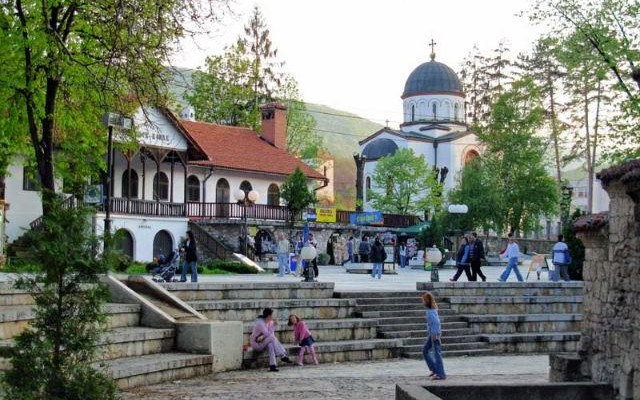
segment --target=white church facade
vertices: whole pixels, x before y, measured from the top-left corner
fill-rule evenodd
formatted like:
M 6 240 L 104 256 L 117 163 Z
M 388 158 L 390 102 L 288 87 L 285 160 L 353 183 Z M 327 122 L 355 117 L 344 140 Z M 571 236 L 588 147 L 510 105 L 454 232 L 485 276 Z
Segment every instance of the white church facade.
M 393 154 L 400 148 L 412 149 L 416 155 L 424 155 L 426 162 L 437 171 L 439 180 L 444 184 L 445 192 L 455 186 L 457 178 L 466 163 L 482 154 L 481 145 L 475 133 L 469 130 L 465 120 L 465 100 L 461 82 L 455 72 L 445 64 L 435 61 L 435 54 L 431 53 L 431 60 L 420 65 L 413 70 L 406 81 L 402 96 L 403 104 L 403 122 L 398 130 L 386 127 L 374 133 L 360 142 L 360 154 L 359 158 L 361 171 L 358 192 L 365 211 L 373 210 L 367 195 L 370 190 L 382 190 L 374 186 L 372 177 L 379 159 Z

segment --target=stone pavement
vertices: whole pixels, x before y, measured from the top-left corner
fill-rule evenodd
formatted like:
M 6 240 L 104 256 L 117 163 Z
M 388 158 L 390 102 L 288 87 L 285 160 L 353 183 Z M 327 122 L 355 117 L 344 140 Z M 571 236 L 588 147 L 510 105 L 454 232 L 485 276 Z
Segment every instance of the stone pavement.
M 301 367 L 282 367 L 278 373 L 269 373 L 266 369 L 234 371 L 214 374 L 189 380 L 172 382 L 133 389 L 122 393 L 124 400 L 144 399 L 149 400 L 189 400 L 222 399 L 237 400 L 248 399 L 291 400 L 309 399 L 314 400 L 364 400 L 395 399 L 395 383 L 419 384 L 428 382 L 425 363 L 420 360 L 394 359 L 390 360 L 350 363 L 322 364 L 318 366 L 308 365 Z M 454 383 L 540 383 L 547 382 L 548 366 L 548 357 L 543 355 L 532 356 L 502 356 L 445 358 L 444 362 L 449 378 L 440 384 Z
M 396 268 L 397 275 L 383 275 L 381 280 L 371 278 L 369 274 L 363 274 L 347 273 L 344 267 L 334 266 L 320 266 L 318 281 L 323 282 L 335 282 L 335 291 L 407 291 L 416 290 L 416 283 L 430 281 L 430 271 Z M 302 279 L 291 275 L 280 277 L 274 274 L 265 273 L 257 275 L 201 275 L 198 281 L 205 282 L 273 282 L 298 281 Z M 483 272 L 487 277 L 488 281 L 497 282 L 497 278 L 503 272 L 504 267 L 490 267 L 482 267 Z M 452 268 L 439 269 L 440 281 L 447 282 L 455 274 L 456 270 Z M 529 281 L 537 280 L 535 272 L 530 274 Z M 520 271 L 525 279 L 527 270 L 521 266 Z M 507 281 L 516 281 L 516 276 L 512 273 Z M 466 280 L 464 272 L 458 281 L 462 282 Z M 548 280 L 546 270 L 542 275 L 543 280 Z

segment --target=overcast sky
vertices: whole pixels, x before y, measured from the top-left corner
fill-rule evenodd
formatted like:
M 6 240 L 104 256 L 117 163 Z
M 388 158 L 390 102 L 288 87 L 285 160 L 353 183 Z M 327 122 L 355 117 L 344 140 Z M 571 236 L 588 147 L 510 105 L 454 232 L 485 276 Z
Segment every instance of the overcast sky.
M 402 117 L 402 103 L 400 97 L 407 77 L 415 67 L 428 60 L 430 51 L 428 43 L 432 38 L 436 41 L 436 59 L 459 71 L 462 61 L 475 45 L 487 52 L 496 47 L 500 40 L 505 40 L 515 52 L 529 51 L 541 28 L 533 27 L 526 18 L 515 15 L 530 7 L 531 0 L 397 0 L 393 1 L 363 0 L 322 0 L 318 1 L 294 0 L 237 0 L 231 4 L 236 16 L 228 16 L 214 35 L 185 40 L 180 51 L 174 58 L 174 65 L 195 68 L 203 66 L 205 57 L 211 54 L 219 54 L 224 46 L 232 43 L 241 33 L 254 5 L 258 5 L 265 18 L 280 59 L 285 61 L 285 70 L 297 79 L 304 101 L 318 103 L 355 113 L 381 123 L 388 119 L 391 126 L 396 126 Z

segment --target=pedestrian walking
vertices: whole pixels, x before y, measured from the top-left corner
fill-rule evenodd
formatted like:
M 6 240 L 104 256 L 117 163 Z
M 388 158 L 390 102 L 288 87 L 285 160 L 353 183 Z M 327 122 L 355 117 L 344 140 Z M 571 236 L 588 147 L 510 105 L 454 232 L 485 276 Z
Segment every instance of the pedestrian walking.
M 350 236 L 348 242 L 347 241 L 347 246 L 348 258 L 350 263 L 354 263 L 355 261 L 354 256 L 354 252 L 355 240 L 353 236 Z
M 316 354 L 315 341 L 305 322 L 296 315 L 295 314 L 291 314 L 288 319 L 288 325 L 293 327 L 294 333 L 294 340 L 300 347 L 297 360 L 295 365 L 303 366 L 305 352 L 311 353 L 314 364 L 319 365 L 318 359 Z
M 464 270 L 464 272 L 468 281 L 472 281 L 472 276 L 470 270 L 469 256 L 470 252 L 470 246 L 468 238 L 465 236 L 462 237 L 462 242 L 456 256 L 456 261 L 457 271 L 453 277 L 449 279 L 452 283 L 458 280 Z
M 441 331 L 441 324 L 438 313 L 438 306 L 433 296 L 430 292 L 426 292 L 421 297 L 423 303 L 427 309 L 425 315 L 427 335 L 426 341 L 423 347 L 423 356 L 430 372 L 430 376 L 432 380 L 444 380 L 446 377 L 442 358 Z
M 485 253 L 483 243 L 477 236 L 477 232 L 472 232 L 471 236 L 469 236 L 470 242 L 470 256 L 469 256 L 471 271 L 471 281 L 477 281 L 479 276 L 482 280 L 482 281 L 486 281 L 486 277 L 481 270 L 481 264 L 485 257 Z
M 381 279 L 383 264 L 387 256 L 384 248 L 379 238 L 376 238 L 373 246 L 371 250 L 371 262 L 373 263 L 371 275 L 374 279 L 377 273 L 378 279 Z
M 198 259 L 197 254 L 197 248 L 195 239 L 192 231 L 187 231 L 187 240 L 184 246 L 181 250 L 185 253 L 185 259 L 182 270 L 180 282 L 186 282 L 186 275 L 187 271 L 191 271 L 190 272 L 191 283 L 196 283 L 198 279 L 197 262 Z
M 518 244 L 515 242 L 515 238 L 513 237 L 513 233 L 509 233 L 508 238 L 509 242 L 505 251 L 500 257 L 508 259 L 508 264 L 506 268 L 498 279 L 498 281 L 505 282 L 508 278 L 512 270 L 513 270 L 518 280 L 518 281 L 522 282 L 523 280 L 522 276 L 518 268 L 518 264 L 520 253 Z
M 289 240 L 287 238 L 285 233 L 280 232 L 277 237 L 278 240 L 277 245 L 277 255 L 279 272 L 278 276 L 282 277 L 286 274 L 290 274 L 291 273 L 289 264 L 290 244 Z
M 407 248 L 405 243 L 401 242 L 398 251 L 399 255 L 400 267 L 405 269 L 407 257 Z
M 369 256 L 371 252 L 371 243 L 370 245 L 368 236 L 364 236 L 361 242 L 360 243 L 358 251 L 360 257 L 360 261 L 361 263 L 365 263 L 369 262 Z
M 554 265 L 555 269 L 552 280 L 555 281 L 562 279 L 565 281 L 570 281 L 570 277 L 569 275 L 568 268 L 571 262 L 571 258 L 567 244 L 563 242 L 563 235 L 558 235 L 558 241 L 554 246 L 552 252 L 552 262 Z

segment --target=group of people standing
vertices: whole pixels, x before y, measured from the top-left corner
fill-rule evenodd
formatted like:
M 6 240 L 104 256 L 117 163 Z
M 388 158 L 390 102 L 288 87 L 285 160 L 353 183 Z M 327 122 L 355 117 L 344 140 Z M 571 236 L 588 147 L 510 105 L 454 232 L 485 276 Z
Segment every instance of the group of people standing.
M 476 231 L 463 236 L 461 244 L 456 255 L 456 262 L 457 270 L 454 276 L 449 281 L 456 282 L 464 271 L 468 281 L 477 281 L 479 276 L 485 282 L 486 278 L 481 269 L 482 260 L 485 260 L 485 252 L 483 243 L 477 236 Z

